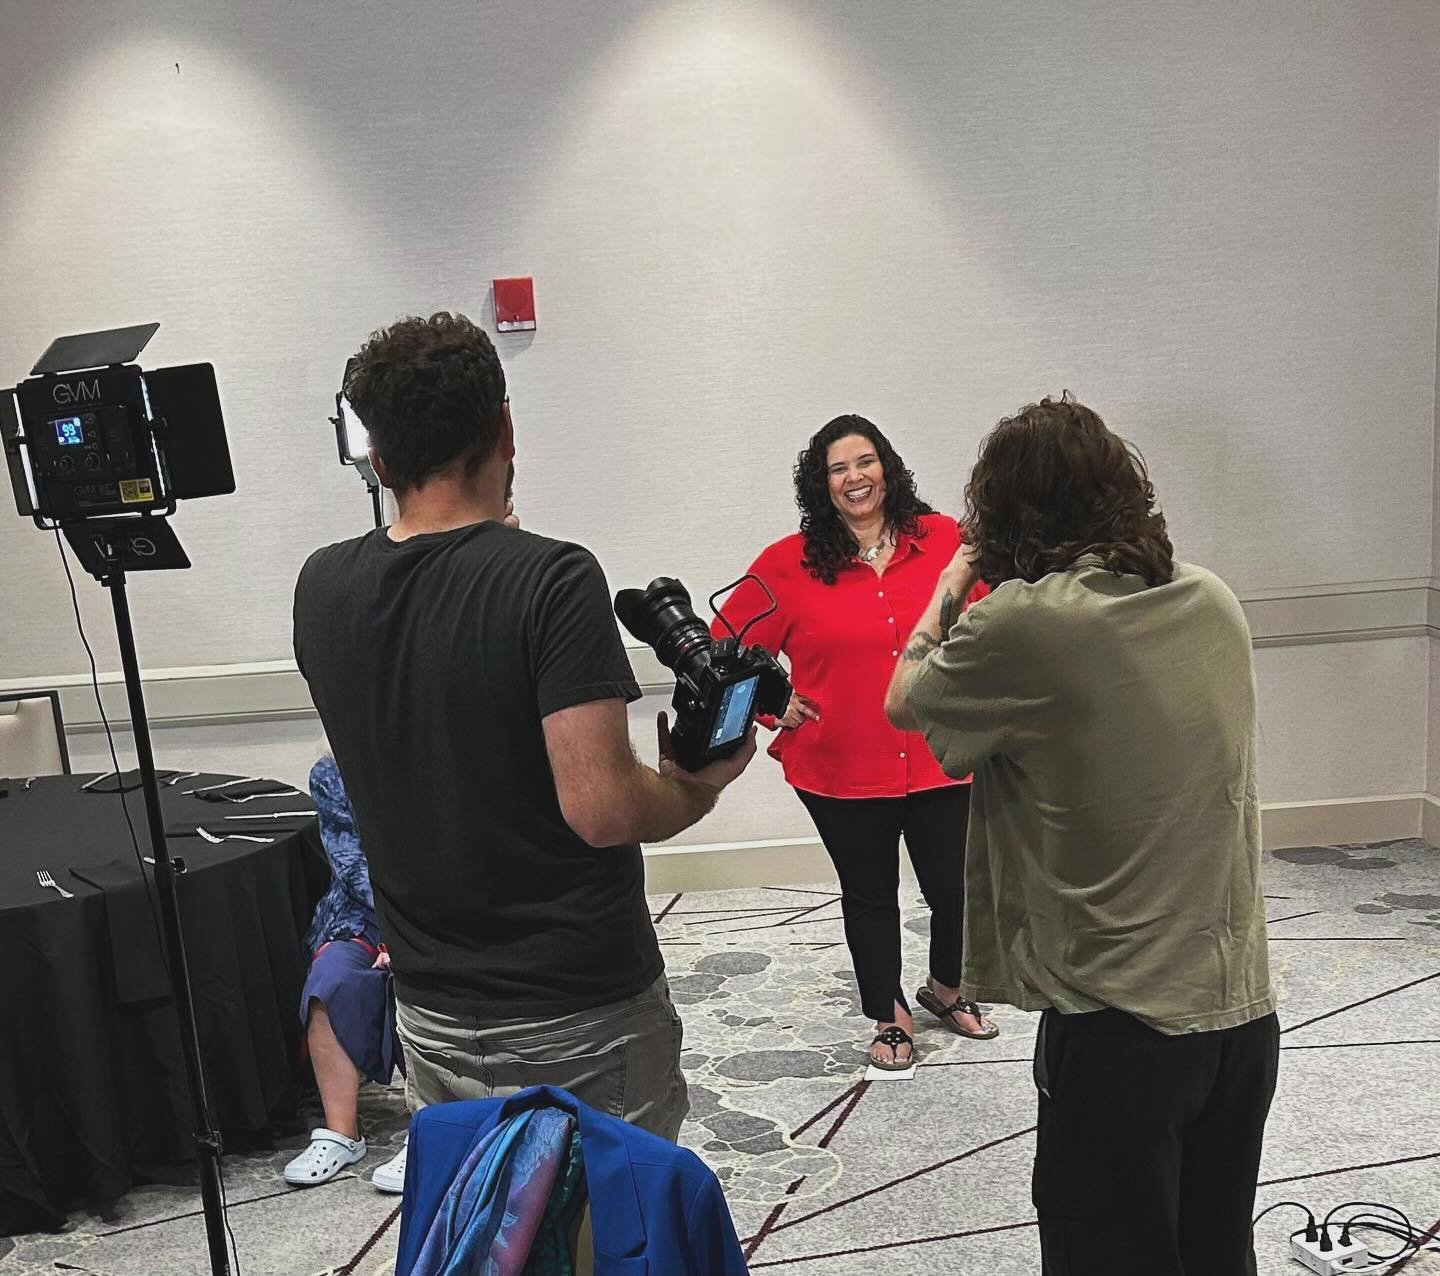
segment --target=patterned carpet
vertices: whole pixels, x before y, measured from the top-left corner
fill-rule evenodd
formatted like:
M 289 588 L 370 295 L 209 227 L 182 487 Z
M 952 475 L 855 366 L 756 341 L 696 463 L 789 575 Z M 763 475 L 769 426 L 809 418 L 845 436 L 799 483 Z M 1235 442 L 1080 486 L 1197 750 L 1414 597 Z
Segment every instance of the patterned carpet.
M 1003 1034 L 991 1044 L 959 1040 L 932 1022 L 918 1029 L 921 1064 L 913 1081 L 865 1081 L 862 1049 L 867 1037 L 843 945 L 836 892 L 822 885 L 681 895 L 654 900 L 655 916 L 683 1016 L 692 1110 L 683 1138 L 720 1176 L 754 1271 L 781 1269 L 808 1276 L 904 1270 L 1026 1276 L 1040 1267 L 1028 1189 L 1035 1103 L 1029 1064 L 1036 1018 L 1001 1006 L 993 1014 Z M 1363 847 L 1320 847 L 1278 852 L 1266 859 L 1272 966 L 1282 1005 L 1282 1073 L 1261 1174 L 1260 1205 L 1293 1198 L 1324 1210 L 1353 1198 L 1395 1203 L 1423 1229 L 1440 1217 L 1440 928 L 1440 854 L 1416 841 Z M 280 1153 L 226 1159 L 230 1215 L 245 1276 L 385 1276 L 393 1271 L 397 1198 L 381 1196 L 358 1173 L 310 1190 L 287 1190 L 277 1172 L 304 1137 L 298 1132 Z M 132 1192 L 108 1218 L 76 1217 L 63 1234 L 0 1239 L 0 1276 L 69 1271 L 102 1276 L 189 1276 L 207 1269 L 195 1192 L 157 1185 Z M 392 1154 L 406 1120 L 398 1093 L 371 1087 L 362 1098 L 371 1169 Z M 1261 1276 L 1302 1271 L 1286 1256 L 1293 1211 L 1269 1215 L 1257 1228 Z M 921 981 L 928 917 L 912 883 L 904 890 L 907 973 L 912 987 Z M 1406 1265 L 1406 1274 L 1440 1271 L 1428 1258 Z

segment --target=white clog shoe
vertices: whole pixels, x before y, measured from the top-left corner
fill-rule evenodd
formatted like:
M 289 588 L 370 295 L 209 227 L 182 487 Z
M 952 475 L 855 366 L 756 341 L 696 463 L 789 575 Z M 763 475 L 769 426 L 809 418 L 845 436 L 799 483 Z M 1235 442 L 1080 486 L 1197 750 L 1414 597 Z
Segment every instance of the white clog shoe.
M 364 1139 L 351 1139 L 328 1128 L 320 1127 L 311 1131 L 310 1142 L 306 1149 L 284 1167 L 283 1176 L 286 1183 L 301 1187 L 318 1185 L 329 1181 L 343 1169 L 363 1159 L 367 1151 Z
M 374 1186 L 382 1192 L 398 1194 L 403 1193 L 408 1147 L 408 1135 L 405 1142 L 394 1157 L 376 1169 L 371 1180 Z

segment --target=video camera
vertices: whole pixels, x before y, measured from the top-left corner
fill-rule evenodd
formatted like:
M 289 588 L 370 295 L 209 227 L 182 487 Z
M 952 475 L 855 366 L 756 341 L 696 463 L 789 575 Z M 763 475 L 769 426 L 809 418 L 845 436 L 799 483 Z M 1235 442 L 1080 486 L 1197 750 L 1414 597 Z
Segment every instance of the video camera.
M 173 514 L 178 499 L 233 493 L 235 486 L 213 367 L 209 364 L 185 365 L 144 372 L 132 363 L 159 327 L 158 323 L 58 338 L 35 365 L 28 380 L 0 393 L 0 431 L 19 514 L 32 517 L 38 526 L 65 525 L 109 515 Z
M 661 662 L 677 676 L 673 704 L 676 716 L 671 735 L 675 761 L 691 773 L 736 751 L 747 737 L 757 713 L 781 717 L 788 705 L 792 686 L 783 668 L 764 647 L 742 645 L 749 627 L 775 610 L 775 599 L 759 577 L 746 576 L 711 595 L 710 603 L 748 578 L 765 590 L 771 606 L 748 621 L 738 634 L 722 615 L 721 620 L 732 636 L 715 641 L 694 611 L 689 593 L 677 579 L 661 577 L 642 590 L 621 590 L 615 597 L 616 616 L 633 636 L 653 648 Z

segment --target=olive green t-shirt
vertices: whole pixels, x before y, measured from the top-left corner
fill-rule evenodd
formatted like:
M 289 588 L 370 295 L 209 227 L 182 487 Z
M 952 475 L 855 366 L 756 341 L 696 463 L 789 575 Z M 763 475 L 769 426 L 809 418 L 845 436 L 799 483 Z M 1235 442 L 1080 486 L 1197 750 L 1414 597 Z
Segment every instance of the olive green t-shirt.
M 1230 1028 L 1272 1012 L 1260 863 L 1255 697 L 1250 635 L 1237 599 L 1220 579 L 1202 568 L 1178 563 L 1172 582 L 1148 588 L 1140 577 L 1110 573 L 1091 555 L 1034 583 L 1009 580 L 961 615 L 944 644 L 915 666 L 906 684 L 908 706 L 947 775 L 975 774 L 966 870 L 964 990 L 973 999 L 1072 1013 L 1114 1007 L 1167 1034 Z

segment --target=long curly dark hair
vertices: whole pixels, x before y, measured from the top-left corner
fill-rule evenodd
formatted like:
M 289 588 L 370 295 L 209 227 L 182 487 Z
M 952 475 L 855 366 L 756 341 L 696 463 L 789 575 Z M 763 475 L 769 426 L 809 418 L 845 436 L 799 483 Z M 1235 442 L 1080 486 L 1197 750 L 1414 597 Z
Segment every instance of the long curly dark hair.
M 1144 461 L 1137 449 L 1109 431 L 1097 413 L 1075 400 L 1066 390 L 1058 401 L 1048 397 L 1001 421 L 981 443 L 979 458 L 966 488 L 964 521 L 968 538 L 978 549 L 978 575 L 993 586 L 1016 577 L 1033 583 L 1051 572 L 1067 569 L 1083 554 L 1098 554 L 1109 571 L 1140 576 L 1151 586 L 1168 582 L 1174 573 L 1173 550 Z
M 810 574 L 828 585 L 834 584 L 839 570 L 853 559 L 861 548 L 831 500 L 828 484 L 827 459 L 829 446 L 847 436 L 861 436 L 871 443 L 882 466 L 885 488 L 884 508 L 887 532 L 923 536 L 919 516 L 935 512 L 916 493 L 914 477 L 883 433 L 865 417 L 849 414 L 833 418 L 812 437 L 804 450 L 799 453 L 794 469 L 796 503 L 801 515 L 800 530 L 804 538 L 803 566 Z

